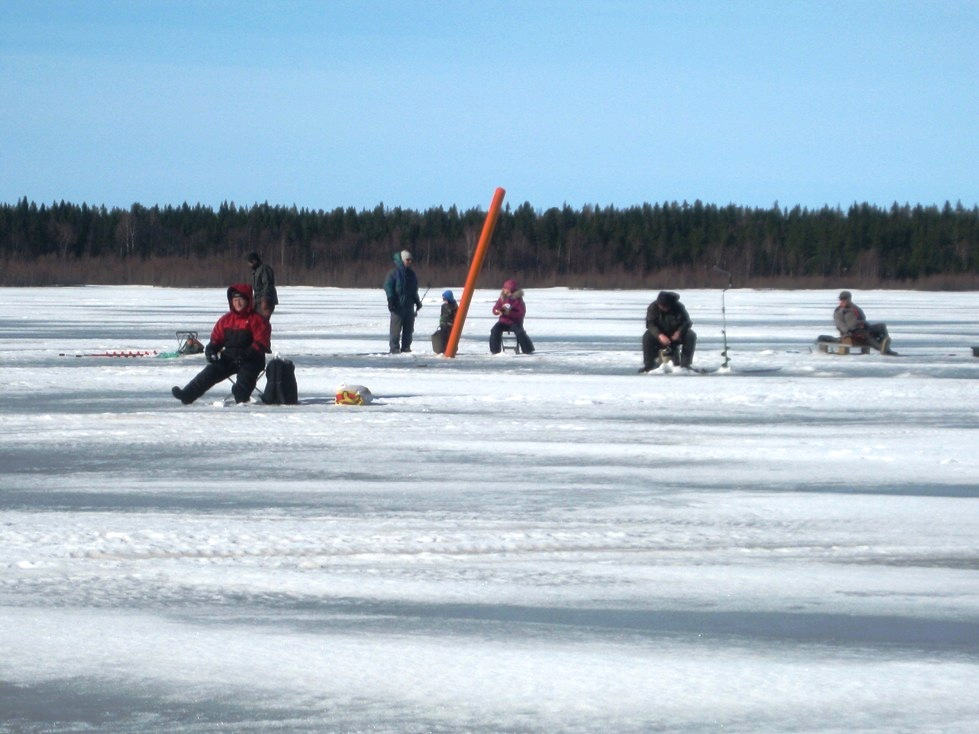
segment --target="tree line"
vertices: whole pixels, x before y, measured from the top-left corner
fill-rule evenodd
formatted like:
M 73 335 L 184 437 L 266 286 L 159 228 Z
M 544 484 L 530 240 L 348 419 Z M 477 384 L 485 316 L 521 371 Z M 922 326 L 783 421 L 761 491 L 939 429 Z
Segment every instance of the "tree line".
M 753 208 L 697 202 L 668 202 L 619 208 L 594 206 L 536 209 L 528 202 L 501 211 L 483 270 L 482 287 L 495 287 L 501 278 L 513 276 L 530 286 L 617 287 L 703 287 L 720 285 L 715 267 L 731 272 L 736 286 L 878 287 L 971 288 L 979 287 L 979 207 L 894 205 L 888 208 L 856 203 L 848 208 Z M 0 285 L 139 284 L 169 286 L 211 286 L 245 278 L 247 253 L 256 251 L 275 268 L 280 284 L 378 288 L 396 250 L 411 249 L 421 283 L 462 284 L 485 221 L 485 210 L 436 207 L 421 211 L 378 205 L 372 209 L 336 208 L 331 211 L 261 204 L 244 207 L 225 202 L 216 209 L 200 205 L 109 208 L 62 202 L 39 205 L 24 198 L 13 204 L 0 204 Z

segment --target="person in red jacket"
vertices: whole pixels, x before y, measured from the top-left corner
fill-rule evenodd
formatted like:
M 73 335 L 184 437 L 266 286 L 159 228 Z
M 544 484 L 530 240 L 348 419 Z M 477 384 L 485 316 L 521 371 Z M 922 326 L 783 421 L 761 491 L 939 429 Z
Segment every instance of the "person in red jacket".
M 236 380 L 232 390 L 235 402 L 242 403 L 248 401 L 265 366 L 266 354 L 270 353 L 271 326 L 266 318 L 254 310 L 252 286 L 245 284 L 234 284 L 226 290 L 230 310 L 216 322 L 204 351 L 208 364 L 183 388 L 174 385 L 171 393 L 184 404 L 191 404 L 213 386 L 235 374 Z
M 491 329 L 489 344 L 491 353 L 498 354 L 502 349 L 502 334 L 507 331 L 512 332 L 515 336 L 522 352 L 526 354 L 532 354 L 535 350 L 532 340 L 524 329 L 523 324 L 526 313 L 526 307 L 523 297 L 524 291 L 519 289 L 515 280 L 509 279 L 503 283 L 501 294 L 493 308 L 493 314 L 499 317 L 498 321 Z

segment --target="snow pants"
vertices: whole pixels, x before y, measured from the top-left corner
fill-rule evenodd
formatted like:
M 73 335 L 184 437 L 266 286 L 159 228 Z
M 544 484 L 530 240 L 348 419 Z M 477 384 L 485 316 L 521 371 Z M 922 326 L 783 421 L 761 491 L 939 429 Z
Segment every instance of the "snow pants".
M 889 339 L 889 336 L 886 324 L 882 323 L 869 323 L 862 329 L 856 330 L 850 333 L 849 337 L 855 345 L 867 345 L 875 349 L 882 351 L 886 348 L 885 339 Z
M 258 378 L 265 366 L 265 355 L 253 349 L 255 355 L 236 360 L 227 359 L 223 355 L 217 363 L 208 363 L 183 389 L 184 402 L 193 402 L 215 385 L 235 374 L 237 380 L 231 390 L 236 403 L 247 402 L 256 386 Z
M 502 334 L 505 332 L 512 332 L 515 336 L 522 353 L 527 354 L 531 354 L 536 350 L 531 339 L 521 324 L 505 324 L 498 321 L 492 328 L 490 333 L 489 344 L 491 353 L 496 354 L 502 352 Z
M 679 366 L 691 368 L 696 346 L 696 333 L 691 329 L 686 332 L 679 341 L 671 342 L 669 346 L 675 356 L 679 350 Z M 644 369 L 651 370 L 659 366 L 660 351 L 665 348 L 660 342 L 657 336 L 648 330 L 644 333 L 642 342 Z
M 414 326 L 416 315 L 413 308 L 406 311 L 392 311 L 390 315 L 389 342 L 389 349 L 390 353 L 410 352 L 413 339 Z

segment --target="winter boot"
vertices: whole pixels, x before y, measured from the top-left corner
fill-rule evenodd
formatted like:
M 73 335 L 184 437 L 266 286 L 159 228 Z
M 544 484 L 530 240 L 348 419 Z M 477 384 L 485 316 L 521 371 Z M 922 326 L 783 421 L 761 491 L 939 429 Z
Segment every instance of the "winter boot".
M 179 400 L 185 405 L 191 404 L 194 400 L 194 399 L 188 395 L 184 390 L 177 386 L 173 386 L 171 391 L 173 396 Z

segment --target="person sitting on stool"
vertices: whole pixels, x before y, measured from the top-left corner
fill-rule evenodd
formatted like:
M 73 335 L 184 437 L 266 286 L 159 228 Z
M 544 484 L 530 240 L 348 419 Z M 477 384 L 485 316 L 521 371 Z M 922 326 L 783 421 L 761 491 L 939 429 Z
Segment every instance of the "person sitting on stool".
M 237 379 L 232 388 L 235 403 L 248 402 L 266 362 L 266 354 L 270 353 L 271 325 L 265 317 L 254 310 L 252 286 L 245 284 L 235 284 L 227 288 L 228 311 L 216 322 L 204 351 L 207 364 L 185 387 L 172 386 L 172 395 L 186 405 L 191 404 L 218 383 L 234 375 Z
M 491 353 L 496 354 L 500 353 L 502 349 L 502 334 L 506 331 L 512 332 L 515 336 L 521 351 L 525 354 L 532 354 L 535 350 L 531 339 L 524 329 L 523 324 L 526 313 L 526 306 L 523 299 L 524 290 L 518 289 L 516 280 L 508 279 L 503 284 L 501 294 L 493 308 L 493 314 L 499 317 L 498 322 L 491 329 L 489 344 Z

